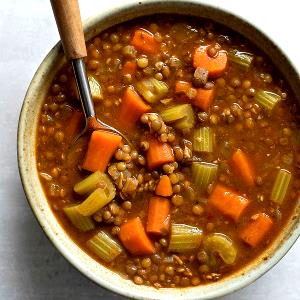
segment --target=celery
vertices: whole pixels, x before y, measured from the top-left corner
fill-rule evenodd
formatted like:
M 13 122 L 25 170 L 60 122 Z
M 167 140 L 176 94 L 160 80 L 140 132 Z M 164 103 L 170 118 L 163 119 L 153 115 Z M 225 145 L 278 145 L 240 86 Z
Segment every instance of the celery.
M 276 177 L 276 179 L 272 189 L 271 195 L 271 199 L 272 201 L 277 203 L 280 204 L 282 203 L 287 193 L 288 188 L 291 178 L 292 177 L 290 172 L 284 169 L 280 169 Z
M 78 212 L 84 216 L 90 216 L 110 202 L 114 197 L 109 191 L 108 188 L 97 188 L 94 192 L 89 195 L 78 207 Z
M 123 250 L 122 246 L 109 235 L 103 231 L 99 231 L 97 234 L 87 241 L 87 245 L 89 249 L 106 262 L 110 262 L 116 258 Z
M 146 101 L 150 103 L 154 103 L 164 98 L 168 92 L 168 86 L 165 82 L 157 80 L 158 79 L 152 78 L 148 78 L 150 79 L 144 79 L 136 83 L 136 87 L 137 91 L 141 94 Z
M 253 60 L 253 55 L 249 53 L 245 52 L 241 52 L 237 50 L 233 50 L 228 53 L 228 56 L 229 60 L 235 64 L 243 69 L 244 69 L 248 70 Z
M 103 94 L 101 86 L 97 80 L 91 75 L 89 75 L 88 78 L 89 83 L 92 97 L 94 101 L 104 100 L 103 99 Z
M 85 195 L 89 194 L 99 187 L 103 188 L 107 187 L 109 191 L 113 198 L 115 197 L 115 187 L 108 175 L 99 171 L 96 171 L 81 181 L 76 184 L 75 183 L 74 190 L 75 192 L 81 195 Z
M 175 252 L 186 252 L 194 250 L 198 248 L 199 247 L 202 240 L 202 230 L 201 230 L 197 227 L 195 227 L 183 224 L 172 224 L 171 227 L 171 233 L 168 251 Z
M 87 231 L 91 230 L 95 228 L 95 225 L 93 221 L 90 217 L 81 215 L 78 211 L 78 205 L 71 205 L 63 208 L 63 210 L 66 215 L 72 224 L 73 226 L 82 231 Z
M 203 192 L 207 191 L 208 185 L 212 183 L 215 179 L 217 175 L 218 168 L 217 164 L 202 162 L 196 162 L 192 163 L 192 174 L 193 180 L 197 187 Z
M 278 94 L 271 92 L 262 90 L 258 90 L 255 94 L 254 98 L 256 102 L 260 104 L 264 109 L 268 111 L 272 111 L 276 105 L 281 99 L 281 95 L 280 97 Z
M 193 148 L 195 151 L 202 152 L 213 152 L 214 140 L 214 134 L 212 129 L 208 127 L 202 127 L 198 129 L 195 129 L 194 133 Z

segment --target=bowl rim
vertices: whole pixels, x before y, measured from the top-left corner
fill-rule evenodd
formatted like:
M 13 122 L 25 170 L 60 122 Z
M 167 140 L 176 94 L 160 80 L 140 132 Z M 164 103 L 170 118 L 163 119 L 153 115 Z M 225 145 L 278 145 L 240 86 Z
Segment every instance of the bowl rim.
M 53 65 L 53 60 L 61 51 L 61 46 L 59 41 L 49 52 L 40 65 L 35 73 L 26 93 L 19 117 L 17 142 L 18 162 L 19 171 L 24 191 L 28 202 L 39 224 L 49 239 L 64 257 L 79 271 L 98 285 L 121 295 L 138 299 L 169 299 L 171 294 L 166 296 L 146 292 L 147 287 L 138 288 L 134 285 L 135 288 L 125 290 L 120 286 L 115 286 L 94 275 L 93 273 L 88 271 L 84 264 L 80 263 L 76 260 L 76 255 L 67 251 L 67 248 L 59 242 L 57 235 L 49 229 L 38 208 L 34 204 L 31 197 L 32 192 L 29 187 L 29 180 L 26 176 L 28 169 L 24 160 L 23 151 L 27 151 L 25 148 L 24 137 L 24 133 L 29 102 L 36 91 L 36 86 L 38 86 L 37 79 L 41 79 L 46 71 L 45 65 Z M 226 295 L 242 288 L 248 285 L 260 277 L 275 265 L 288 251 L 296 241 L 300 234 L 300 223 L 294 225 L 294 226 L 288 237 L 282 243 L 275 252 L 265 264 L 261 263 L 246 276 L 237 276 L 241 279 L 231 283 L 232 279 L 229 278 L 227 284 L 223 288 L 212 291 L 206 295 L 200 294 L 201 299 L 210 299 Z M 105 18 L 112 16 L 118 16 L 121 12 L 128 11 L 133 11 L 144 6 L 159 5 L 168 6 L 182 4 L 200 7 L 207 7 L 219 12 L 223 12 L 228 15 L 236 18 L 246 23 L 264 36 L 274 44 L 271 38 L 260 30 L 252 23 L 247 22 L 243 17 L 228 11 L 222 8 L 196 0 L 175 0 L 167 1 L 163 4 L 158 0 L 146 0 L 137 2 L 124 3 L 117 8 L 112 7 L 104 12 L 101 12 L 96 15 L 89 18 L 84 22 L 84 27 L 86 31 L 91 31 L 100 22 Z M 172 295 L 173 299 L 186 299 L 184 300 L 200 299 L 196 292 L 199 288 L 193 287 L 195 292 L 194 295 L 182 293 L 182 288 L 174 288 L 178 295 Z M 289 62 L 294 68 L 299 75 L 299 66 L 294 66 Z M 137 16 L 135 16 L 128 19 L 133 19 Z M 89 257 L 90 261 L 94 259 Z M 281 49 L 278 50 L 283 53 Z

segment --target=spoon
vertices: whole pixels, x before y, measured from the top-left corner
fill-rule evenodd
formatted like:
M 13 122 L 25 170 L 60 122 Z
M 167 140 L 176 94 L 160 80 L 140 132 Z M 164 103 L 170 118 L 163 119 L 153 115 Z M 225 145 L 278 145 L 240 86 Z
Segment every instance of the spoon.
M 89 83 L 87 77 L 85 65 L 83 58 L 87 56 L 87 53 L 79 7 L 78 0 L 51 0 L 51 4 L 60 36 L 66 58 L 71 61 L 75 77 L 78 92 L 85 118 L 85 127 L 81 133 L 77 136 L 71 144 L 73 144 L 81 137 L 89 131 L 99 130 L 108 131 L 120 135 L 129 144 L 129 140 L 122 133 L 113 127 L 98 119 L 95 113 L 94 105 L 92 99 Z

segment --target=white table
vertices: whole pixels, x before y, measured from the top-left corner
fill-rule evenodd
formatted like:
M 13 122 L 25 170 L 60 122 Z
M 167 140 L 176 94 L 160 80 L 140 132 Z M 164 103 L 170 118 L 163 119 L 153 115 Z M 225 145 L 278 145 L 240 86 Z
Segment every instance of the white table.
M 0 238 L 0 299 L 8 300 L 61 299 L 125 299 L 95 285 L 73 268 L 58 252 L 47 239 L 34 218 L 25 198 L 20 181 L 17 167 L 16 150 L 16 140 L 18 116 L 26 90 L 33 75 L 39 64 L 49 50 L 59 38 L 53 19 L 49 2 L 44 0 L 12 0 L 6 1 L 0 0 L 0 115 L 0 138 Z M 236 1 L 232 0 L 222 1 L 209 1 L 228 8 L 243 15 L 250 20 L 255 20 L 264 27 L 265 32 L 277 37 L 277 41 L 282 45 L 292 60 L 300 66 L 299 41 L 293 40 L 293 34 L 299 35 L 300 27 L 298 1 L 289 0 L 281 1 L 248 1 L 252 4 L 245 4 L 246 1 Z M 300 299 L 300 243 L 298 242 L 280 263 L 260 279 L 250 286 L 222 299 L 231 300 L 236 299 L 243 300 L 278 299 L 295 300 Z M 80 2 L 83 18 L 90 16 L 99 9 L 105 9 L 110 5 L 117 5 L 120 0 L 82 0 Z

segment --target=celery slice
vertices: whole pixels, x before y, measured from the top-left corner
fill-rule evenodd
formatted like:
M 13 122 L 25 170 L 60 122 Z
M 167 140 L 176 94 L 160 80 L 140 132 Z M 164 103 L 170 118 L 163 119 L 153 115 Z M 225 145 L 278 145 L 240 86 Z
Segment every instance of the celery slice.
M 197 129 L 194 131 L 193 148 L 195 151 L 202 152 L 209 152 L 207 153 L 213 152 L 214 140 L 214 134 L 212 129 L 208 127 L 202 127 L 198 129 Z
M 91 75 L 89 75 L 88 78 L 89 83 L 92 97 L 95 102 L 102 100 L 103 100 L 103 94 L 101 86 L 97 80 Z
M 89 194 L 95 190 L 97 188 L 103 188 L 107 187 L 109 191 L 113 198 L 115 197 L 115 187 L 108 175 L 99 171 L 96 171 L 81 181 L 76 184 L 75 183 L 74 190 L 75 192 L 81 195 L 85 195 Z
M 191 104 L 183 104 L 181 105 L 177 105 L 173 107 L 164 110 L 160 112 L 160 115 L 165 123 L 173 123 L 173 126 L 178 129 L 188 129 L 193 127 L 195 122 L 194 116 L 194 112 L 192 107 Z
M 63 208 L 63 210 L 66 215 L 72 224 L 73 226 L 82 231 L 87 231 L 91 230 L 95 228 L 95 225 L 92 219 L 89 217 L 81 215 L 78 211 L 78 205 L 71 205 Z
M 287 193 L 288 187 L 292 176 L 290 172 L 284 169 L 280 169 L 277 174 L 276 179 L 273 186 L 271 194 L 271 199 L 272 201 L 277 203 L 280 204 L 282 203 Z
M 216 164 L 204 162 L 195 162 L 193 163 L 192 164 L 192 177 L 194 182 L 200 190 L 200 191 L 204 192 L 207 191 L 208 185 L 212 183 L 216 178 L 218 169 L 218 165 Z
M 78 212 L 84 216 L 90 216 L 110 202 L 114 197 L 113 196 L 109 191 L 107 187 L 105 188 L 98 188 L 92 193 L 78 206 Z
M 213 233 L 211 234 L 210 234 L 205 238 L 203 242 L 204 248 L 211 256 L 216 254 L 217 253 L 222 259 L 226 264 L 233 264 L 235 261 L 237 253 L 237 250 L 231 239 L 225 235 L 220 233 Z
M 87 241 L 87 245 L 89 249 L 106 262 L 110 262 L 116 258 L 123 250 L 122 246 L 109 235 L 103 231 L 99 231 L 97 234 Z
M 168 251 L 175 252 L 187 252 L 199 248 L 200 245 L 202 240 L 202 230 L 201 230 L 197 227 L 195 227 L 183 224 L 172 224 L 171 227 L 171 233 Z
M 250 66 L 253 60 L 253 55 L 249 53 L 245 52 L 241 52 L 237 50 L 232 50 L 234 51 L 229 51 L 228 54 L 229 60 L 241 68 L 246 70 L 249 69 Z
M 148 79 L 144 79 L 136 83 L 136 88 L 140 95 L 141 94 L 146 101 L 150 103 L 154 103 L 164 98 L 168 92 L 169 89 L 167 84 L 154 78 L 150 78 Z
M 272 111 L 276 105 L 281 99 L 281 95 L 280 97 L 278 94 L 271 92 L 262 90 L 259 90 L 255 93 L 254 97 L 255 101 L 261 105 L 264 109 L 268 111 Z

